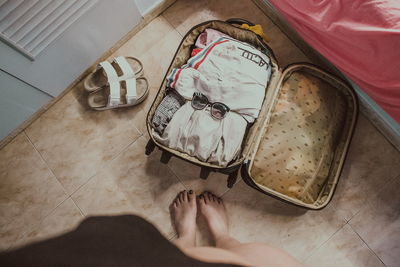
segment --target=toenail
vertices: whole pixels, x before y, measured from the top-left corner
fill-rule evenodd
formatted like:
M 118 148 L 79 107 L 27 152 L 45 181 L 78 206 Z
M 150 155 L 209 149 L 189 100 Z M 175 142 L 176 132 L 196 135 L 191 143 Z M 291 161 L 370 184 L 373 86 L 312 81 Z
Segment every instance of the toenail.
M 189 194 L 192 194 L 193 192 L 193 190 L 191 190 L 190 189 Z

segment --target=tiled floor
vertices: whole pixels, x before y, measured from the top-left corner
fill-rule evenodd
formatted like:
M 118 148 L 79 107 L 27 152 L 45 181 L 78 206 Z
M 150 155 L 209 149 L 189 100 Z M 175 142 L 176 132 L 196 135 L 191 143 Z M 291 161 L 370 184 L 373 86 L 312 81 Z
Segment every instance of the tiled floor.
M 168 206 L 176 193 L 185 188 L 199 192 L 208 189 L 222 196 L 227 206 L 232 234 L 240 240 L 247 242 L 266 242 L 282 248 L 310 266 L 400 266 L 400 155 L 364 117 L 360 116 L 341 179 L 332 202 L 327 208 L 320 211 L 306 211 L 278 201 L 254 191 L 240 181 L 230 190 L 226 190 L 226 176 L 213 173 L 206 182 L 198 178 L 199 168 L 177 159 L 172 159 L 168 165 L 159 163 L 160 153 L 156 152 L 148 157 L 143 154 L 146 142 L 145 115 L 156 93 L 181 38 L 190 27 L 208 19 L 226 19 L 232 17 L 242 17 L 261 24 L 271 39 L 271 43 L 280 64 L 284 66 L 290 63 L 309 60 L 251 1 L 237 0 L 226 1 L 220 0 L 182 1 L 177 2 L 143 29 L 117 51 L 116 55 L 132 55 L 142 60 L 151 88 L 150 96 L 141 106 L 126 110 L 95 112 L 87 109 L 80 84 L 65 96 L 4 148 L 0 152 L 0 249 L 7 249 L 71 229 L 86 216 L 97 214 L 135 213 L 143 216 L 154 223 L 167 238 L 174 238 L 175 234 L 170 223 Z M 211 244 L 203 222 L 199 222 L 198 244 Z

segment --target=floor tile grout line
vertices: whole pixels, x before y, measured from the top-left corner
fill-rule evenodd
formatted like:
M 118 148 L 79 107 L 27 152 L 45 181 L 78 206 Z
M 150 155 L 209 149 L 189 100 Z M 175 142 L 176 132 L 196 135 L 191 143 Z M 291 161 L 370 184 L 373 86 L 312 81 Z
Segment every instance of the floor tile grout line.
M 382 186 L 381 187 L 377 192 L 376 194 L 378 194 L 382 192 L 384 190 L 385 190 L 386 187 L 396 179 L 400 177 L 400 173 L 397 173 L 393 175 L 393 177 L 388 178 L 387 182 Z
M 38 226 L 49 216 L 54 212 L 63 204 L 71 197 L 68 197 L 60 203 L 54 208 L 45 216 L 44 216 L 42 220 L 40 220 L 40 221 L 37 226 Z
M 364 206 L 360 208 L 355 212 L 355 213 L 349 216 L 349 218 L 346 217 L 348 216 L 344 216 L 344 220 L 348 223 L 363 210 L 365 206 Z
M 22 131 L 23 135 L 24 134 L 28 141 L 32 146 L 46 166 L 56 180 L 64 191 L 64 193 L 67 197 L 64 199 L 53 208 L 47 213 L 44 214 L 44 215 L 39 221 L 32 229 L 35 229 L 40 226 L 40 225 L 44 220 L 46 218 L 49 216 L 61 205 L 69 198 L 68 194 L 65 189 L 61 182 L 59 181 L 57 177 L 44 159 L 41 154 L 31 140 L 25 130 Z M 23 231 L 19 237 L 23 237 L 28 231 L 28 229 L 27 229 Z M 8 249 L 10 249 L 12 246 L 17 240 L 15 240 L 10 246 Z M 8 223 L 12 223 L 16 220 L 12 220 Z
M 177 234 L 175 232 L 170 238 L 166 238 L 169 239 L 167 240 L 171 242 L 176 236 L 177 238 Z
M 367 207 L 364 207 L 361 209 L 354 215 L 352 217 L 348 222 L 349 225 L 352 229 L 357 235 L 365 244 L 368 248 L 379 260 L 385 267 L 386 265 L 380 257 L 376 253 L 368 244 L 350 223 L 355 217 L 357 215 Z M 389 184 L 394 183 L 396 179 L 397 179 L 400 177 L 399 173 L 398 175 L 396 175 L 392 178 L 390 178 L 386 185 L 381 188 L 377 193 L 377 195 L 384 191 L 385 188 L 389 186 Z M 367 204 L 370 205 L 370 201 L 368 200 L 367 199 Z
M 391 178 L 389 178 L 385 185 L 380 188 L 377 193 L 378 194 L 382 193 L 389 185 L 389 184 L 394 183 L 396 179 L 400 179 L 400 173 L 399 173 L 395 175 Z
M 87 180 L 68 195 L 72 198 L 72 194 L 73 195 L 89 182 L 92 178 L 99 174 L 99 173 L 105 169 L 119 156 L 123 153 L 140 138 L 144 135 L 142 134 L 140 135 L 125 147 L 118 153 L 114 157 L 113 156 L 109 162 L 108 162 L 103 166 L 97 170 L 94 174 L 87 178 Z
M 236 181 L 232 188 L 227 188 L 227 190 L 222 193 L 220 197 L 221 197 L 221 198 L 231 190 L 237 185 L 243 181 L 243 179 L 239 178 L 237 182 Z
M 328 238 L 317 247 L 311 250 L 311 251 L 308 256 L 303 259 L 302 262 L 305 262 L 321 248 L 328 242 L 340 231 L 349 223 L 346 222 L 341 226 Z
M 174 25 L 170 22 L 166 16 L 164 16 L 164 12 L 166 11 L 163 12 L 158 16 L 164 18 L 167 23 L 177 32 L 179 36 L 181 36 L 182 39 L 183 37 L 183 36 Z
M 73 196 L 68 197 L 71 199 L 73 203 L 78 209 L 83 217 L 84 218 L 86 218 L 86 216 L 84 212 L 83 211 L 75 201 L 72 197 Z
M 377 191 L 375 196 L 377 196 L 382 193 L 385 189 L 385 188 L 389 186 L 389 184 L 394 183 L 396 179 L 398 179 L 400 178 L 400 174 L 398 174 L 388 180 L 386 184 Z M 364 210 L 368 207 L 365 205 L 364 206 L 360 208 L 357 212 L 350 216 L 350 218 L 348 219 L 345 218 L 345 219 L 348 223 L 352 221 L 354 218 Z M 368 205 L 370 204 L 372 200 L 368 199 L 367 198 L 366 203 Z
M 135 142 L 141 137 L 145 135 L 135 126 L 137 125 L 132 125 L 139 134 L 137 138 L 136 138 L 126 146 L 122 148 L 120 152 L 115 155 L 105 166 L 101 168 L 88 178 L 84 183 L 71 193 L 68 192 L 57 176 L 44 158 L 43 156 L 37 148 L 34 143 L 30 138 L 28 134 L 25 129 L 22 131 L 30 143 L 34 148 L 35 150 L 39 155 L 42 160 L 61 186 L 62 186 L 63 190 L 68 197 L 70 197 L 84 185 L 92 178 L 96 175 L 102 170 L 106 167 L 116 158 L 122 153 L 125 151 Z
M 133 121 L 132 122 L 133 127 L 137 130 L 140 135 L 137 139 L 145 134 L 137 127 Z M 149 85 L 149 89 L 150 91 L 150 87 Z M 143 109 L 142 111 L 144 111 Z
M 69 195 L 66 189 L 52 169 L 44 158 L 43 156 L 37 148 L 34 143 L 30 138 L 26 131 L 24 129 L 23 132 L 26 137 L 30 143 L 33 147 L 36 152 L 37 152 L 41 159 L 45 164 L 46 166 L 50 171 L 58 183 L 59 183 L 63 190 L 66 195 L 69 196 Z
M 353 231 L 362 241 L 368 248 L 379 260 L 384 266 L 387 266 L 380 257 L 376 253 L 368 244 L 362 237 L 353 227 L 350 223 L 348 224 Z
M 13 248 L 13 244 L 18 241 L 22 238 L 26 236 L 26 234 L 28 234 L 30 230 L 32 231 L 36 230 L 43 222 L 43 221 L 51 215 L 52 215 L 52 213 L 69 199 L 69 197 L 68 197 L 62 201 L 55 207 L 44 216 L 29 230 L 30 229 L 26 229 L 18 236 L 19 238 L 13 241 L 9 248 L 7 250 L 11 249 Z
M 122 150 L 113 157 L 111 159 L 106 165 L 107 166 L 112 162 L 119 156 L 129 149 L 130 146 L 132 145 L 138 140 L 142 137 L 144 137 L 144 134 L 142 133 L 138 130 L 138 132 L 141 134 L 131 142 L 128 145 L 121 149 Z
M 183 186 L 186 190 L 190 190 L 190 188 L 189 188 L 185 185 L 181 179 L 171 167 L 169 164 L 166 164 L 168 169 L 170 170 L 181 185 L 183 185 Z

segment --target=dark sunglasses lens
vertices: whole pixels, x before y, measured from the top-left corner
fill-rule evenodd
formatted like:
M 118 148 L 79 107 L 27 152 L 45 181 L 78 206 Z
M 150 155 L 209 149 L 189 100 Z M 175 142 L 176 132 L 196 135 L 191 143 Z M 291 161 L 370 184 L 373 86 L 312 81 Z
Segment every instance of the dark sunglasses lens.
M 195 109 L 199 110 L 203 109 L 207 106 L 208 102 L 208 100 L 206 96 L 202 95 L 197 95 L 197 94 L 193 96 L 192 103 L 192 107 Z
M 220 103 L 214 103 L 211 108 L 211 114 L 214 118 L 219 119 L 223 119 L 228 111 L 229 111 L 227 107 L 224 105 Z

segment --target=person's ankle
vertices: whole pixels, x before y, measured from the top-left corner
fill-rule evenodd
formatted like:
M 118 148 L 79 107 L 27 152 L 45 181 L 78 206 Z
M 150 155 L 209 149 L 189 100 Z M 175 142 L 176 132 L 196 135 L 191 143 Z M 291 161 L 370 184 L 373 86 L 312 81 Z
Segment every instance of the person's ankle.
M 229 242 L 232 238 L 229 234 L 225 233 L 223 234 L 213 234 L 214 239 L 216 244 L 222 243 Z
M 176 242 L 174 243 L 178 243 L 178 244 L 187 248 L 188 247 L 194 247 L 195 245 L 195 233 L 191 233 L 193 234 L 183 234 L 179 235 L 177 239 L 175 240 Z

